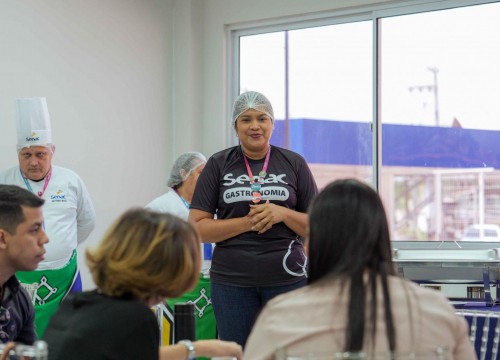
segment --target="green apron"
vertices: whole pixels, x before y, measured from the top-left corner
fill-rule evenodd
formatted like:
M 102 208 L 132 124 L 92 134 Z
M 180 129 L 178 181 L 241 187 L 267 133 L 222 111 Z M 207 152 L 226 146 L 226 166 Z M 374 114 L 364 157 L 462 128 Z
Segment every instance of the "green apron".
M 51 317 L 56 311 L 59 305 L 71 288 L 78 274 L 77 259 L 77 254 L 75 250 L 70 260 L 64 267 L 57 269 L 50 269 L 37 271 L 21 272 L 17 272 L 16 275 L 21 284 L 39 284 L 35 296 L 33 300 L 35 312 L 35 327 L 39 340 L 43 335 Z
M 189 302 L 195 305 L 196 340 L 209 339 L 216 339 L 217 335 L 215 317 L 211 301 L 210 290 L 210 279 L 203 276 L 203 274 L 201 274 L 197 285 L 195 289 L 182 295 L 180 298 L 170 299 L 166 300 L 167 310 L 171 314 L 170 319 L 173 319 L 173 312 L 174 304 L 179 303 L 184 303 Z M 172 333 L 168 338 L 173 339 L 173 329 L 171 326 L 170 330 Z

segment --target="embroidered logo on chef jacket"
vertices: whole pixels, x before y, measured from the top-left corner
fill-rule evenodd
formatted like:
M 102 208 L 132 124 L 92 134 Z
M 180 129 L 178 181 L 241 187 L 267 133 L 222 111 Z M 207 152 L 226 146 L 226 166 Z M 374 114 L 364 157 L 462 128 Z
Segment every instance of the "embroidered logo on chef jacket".
M 50 196 L 51 201 L 54 202 L 67 202 L 66 195 L 63 190 L 59 189 L 55 194 L 51 195 Z

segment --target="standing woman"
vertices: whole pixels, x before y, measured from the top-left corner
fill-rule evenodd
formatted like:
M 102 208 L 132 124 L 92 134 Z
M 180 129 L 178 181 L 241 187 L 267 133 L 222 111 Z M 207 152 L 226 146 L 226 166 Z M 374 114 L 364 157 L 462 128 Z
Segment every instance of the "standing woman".
M 289 150 L 269 145 L 274 126 L 274 117 L 271 102 L 263 95 L 254 91 L 241 94 L 234 103 L 232 120 L 240 145 L 216 153 L 208 161 L 198 181 L 191 205 L 189 219 L 197 226 L 203 242 L 216 243 L 213 255 L 210 275 L 212 284 L 212 300 L 220 339 L 235 341 L 244 346 L 256 317 L 266 302 L 275 296 L 306 285 L 307 261 L 303 245 L 303 238 L 306 234 L 308 206 L 317 192 L 316 184 L 305 161 L 300 155 Z

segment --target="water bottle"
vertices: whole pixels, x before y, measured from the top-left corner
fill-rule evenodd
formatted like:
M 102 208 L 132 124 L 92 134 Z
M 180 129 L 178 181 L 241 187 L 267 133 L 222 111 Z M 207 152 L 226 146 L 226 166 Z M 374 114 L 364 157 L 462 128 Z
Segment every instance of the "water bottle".
M 193 303 L 178 303 L 174 305 L 174 344 L 181 340 L 188 340 L 195 341 L 196 334 L 195 333 L 195 307 Z
M 212 260 L 213 244 L 211 243 L 202 243 L 202 260 L 201 273 L 203 274 L 204 278 L 210 278 L 209 274 Z

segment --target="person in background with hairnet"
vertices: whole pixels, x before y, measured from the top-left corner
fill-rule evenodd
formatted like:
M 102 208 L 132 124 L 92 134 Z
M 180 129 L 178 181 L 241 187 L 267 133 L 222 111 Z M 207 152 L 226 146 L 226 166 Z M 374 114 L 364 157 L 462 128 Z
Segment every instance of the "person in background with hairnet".
M 198 152 L 188 152 L 179 156 L 175 161 L 172 167 L 167 183 L 168 189 L 166 193 L 156 198 L 144 207 L 160 212 L 170 213 L 187 221 L 189 213 L 189 205 L 191 202 L 197 180 L 205 165 L 206 161 L 206 157 L 202 154 Z
M 90 196 L 82 179 L 74 171 L 61 167 L 52 165 L 55 146 L 52 140 L 51 124 L 46 99 L 42 97 L 17 99 L 16 113 L 18 165 L 0 173 L 0 184 L 8 184 L 17 185 L 28 190 L 46 201 L 43 206 L 44 229 L 50 241 L 46 246 L 46 255 L 35 271 L 16 272 L 20 283 L 29 288 L 35 287 L 36 291 L 33 299 L 35 308 L 35 322 L 37 335 L 41 338 L 51 317 L 57 309 L 60 303 L 69 292 L 77 292 L 83 289 L 77 261 L 77 246 L 88 238 L 95 226 L 95 211 Z
M 317 187 L 309 168 L 303 157 L 292 151 L 271 145 L 270 141 L 274 127 L 274 116 L 272 106 L 268 99 L 258 92 L 250 91 L 240 95 L 234 103 L 232 123 L 241 144 L 214 154 L 208 161 L 198 181 L 191 204 L 189 220 L 197 226 L 203 242 L 215 243 L 210 273 L 212 300 L 220 339 L 235 341 L 244 346 L 257 315 L 265 304 L 276 295 L 298 288 L 306 284 L 307 262 L 303 244 L 307 226 L 307 211 L 310 203 L 317 192 Z
M 189 210 L 191 201 L 198 178 L 203 170 L 206 162 L 206 157 L 202 154 L 198 152 L 186 152 L 178 157 L 174 163 L 167 181 L 168 191 L 146 205 L 146 208 L 156 211 L 175 215 L 186 221 L 188 220 Z M 184 294 L 179 298 L 169 299 L 166 307 L 160 307 L 164 312 L 165 319 L 173 319 L 173 307 L 175 303 L 189 301 L 195 303 L 196 315 L 196 336 L 197 340 L 206 339 L 215 339 L 217 335 L 214 316 L 210 296 L 210 287 L 209 270 L 212 251 L 212 244 L 200 244 L 201 248 L 202 264 L 199 282 L 194 290 Z M 172 327 L 167 321 L 163 327 L 162 341 L 164 346 L 170 343 Z

